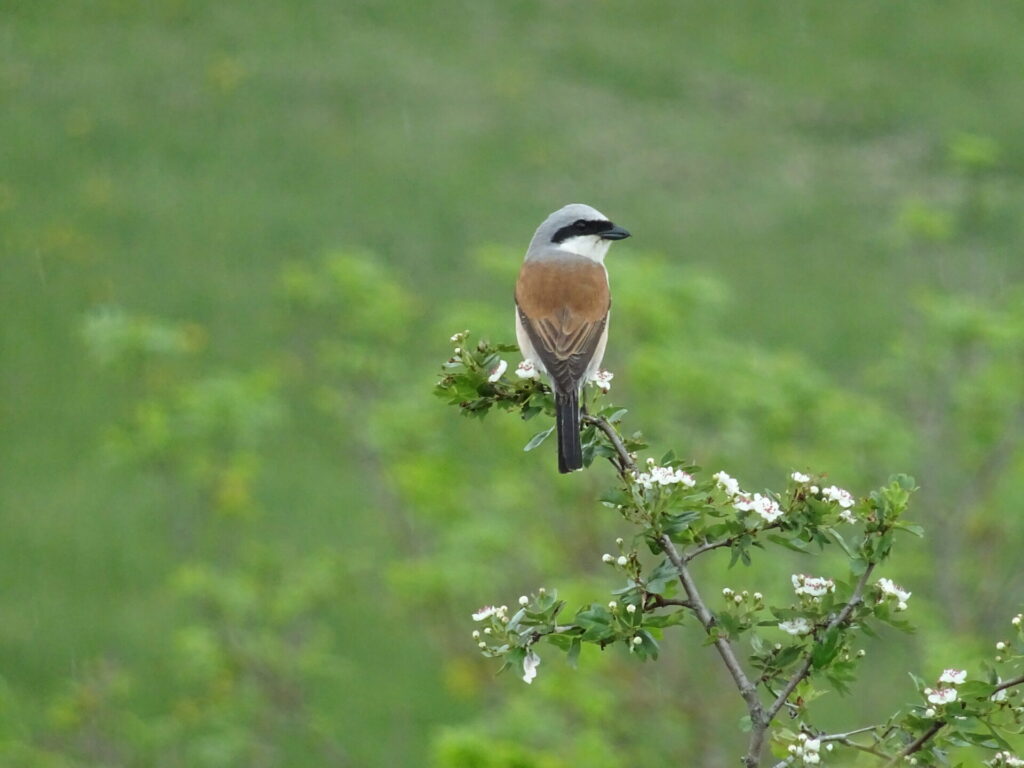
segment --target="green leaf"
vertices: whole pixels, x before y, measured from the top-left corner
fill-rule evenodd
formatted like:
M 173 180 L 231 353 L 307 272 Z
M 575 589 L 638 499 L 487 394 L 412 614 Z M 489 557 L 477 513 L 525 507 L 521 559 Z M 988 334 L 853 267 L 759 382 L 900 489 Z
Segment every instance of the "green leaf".
M 580 653 L 582 644 L 580 638 L 577 637 L 573 639 L 567 654 L 567 661 L 570 667 L 574 669 L 578 668 L 578 660 Z
M 785 548 L 796 552 L 805 553 L 808 551 L 807 543 L 799 539 L 790 539 L 778 534 L 766 534 L 767 539 Z
M 840 630 L 835 627 L 826 632 L 820 643 L 816 644 L 812 652 L 812 662 L 815 668 L 821 669 L 828 665 L 835 657 L 839 650 L 840 644 Z
M 544 440 L 555 430 L 555 424 L 550 427 L 536 434 L 529 441 L 524 448 L 525 453 L 534 449 L 544 442 Z

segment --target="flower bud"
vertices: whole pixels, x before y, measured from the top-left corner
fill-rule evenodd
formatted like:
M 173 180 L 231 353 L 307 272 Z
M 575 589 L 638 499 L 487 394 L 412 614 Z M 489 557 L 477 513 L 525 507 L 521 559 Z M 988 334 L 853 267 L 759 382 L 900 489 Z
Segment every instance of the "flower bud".
M 479 648 L 484 649 L 487 647 L 487 643 L 483 641 L 481 641 L 477 644 Z
M 755 592 L 753 595 L 754 600 L 760 603 L 763 599 L 763 594 L 759 592 Z
M 1014 626 L 1021 626 L 1022 616 L 1023 615 L 1019 614 L 1014 616 L 1010 623 Z
M 934 718 L 936 711 L 934 708 L 929 708 L 925 710 L 924 714 L 926 718 Z
M 477 630 L 473 630 L 472 635 L 473 639 L 477 639 L 477 641 L 480 637 L 480 632 Z
M 635 613 L 637 609 L 635 605 L 631 604 L 627 604 L 626 609 L 627 613 L 631 614 Z
M 864 649 L 859 649 L 857 653 L 857 657 L 859 658 L 863 658 L 866 654 L 866 650 Z
M 731 590 L 731 589 L 727 587 L 722 589 L 722 595 L 725 597 L 731 597 L 733 594 L 733 590 Z
M 622 546 L 624 543 L 624 539 L 621 537 L 617 537 L 615 541 L 618 546 Z
M 485 627 L 483 631 L 485 635 L 489 635 L 493 632 L 492 631 L 490 627 Z
M 619 556 L 616 561 L 619 566 L 626 566 L 628 562 L 628 558 L 627 557 L 623 555 L 624 556 Z
M 1006 649 L 1006 643 L 1002 641 L 1000 641 L 996 643 L 996 648 L 997 650 L 1002 651 Z
M 608 565 L 614 561 L 614 557 L 608 553 L 602 554 L 602 561 Z
M 608 603 L 608 606 L 609 610 L 613 611 L 613 612 L 617 610 L 618 606 L 617 602 L 613 600 Z
M 530 602 L 528 597 L 524 595 L 520 597 L 518 602 L 522 606 L 527 606 Z
M 546 590 L 543 586 L 538 589 L 538 594 L 542 596 L 546 594 Z
M 636 646 L 641 645 L 643 641 L 641 637 L 639 636 L 634 636 L 631 641 L 634 646 Z
M 744 600 L 743 596 L 738 594 L 736 595 L 735 595 L 733 599 L 736 604 L 741 604 Z

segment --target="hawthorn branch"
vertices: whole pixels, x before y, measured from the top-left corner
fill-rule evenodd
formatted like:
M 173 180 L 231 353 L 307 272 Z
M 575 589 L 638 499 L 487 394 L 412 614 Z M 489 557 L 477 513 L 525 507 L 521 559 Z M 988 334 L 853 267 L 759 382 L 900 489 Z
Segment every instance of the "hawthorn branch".
M 729 640 L 722 636 L 717 636 L 713 643 L 746 704 L 752 725 L 751 735 L 747 754 L 743 759 L 743 763 L 746 768 L 755 768 L 759 765 L 767 727 L 770 721 L 766 714 L 755 685 L 750 680 L 743 669 Z M 678 571 L 680 581 L 695 614 L 707 633 L 712 636 L 716 623 L 715 619 L 704 603 L 685 562 L 668 535 L 663 534 L 658 540 L 666 554 Z
M 747 707 L 752 726 L 752 730 L 747 754 L 743 759 L 744 768 L 755 768 L 759 765 L 767 728 L 769 722 L 755 684 L 751 682 L 739 661 L 734 649 L 726 637 L 718 636 L 713 643 Z M 687 566 L 687 558 L 682 555 L 668 536 L 663 534 L 659 539 L 661 547 L 678 572 L 678 577 L 687 598 L 686 604 L 710 636 L 713 632 L 717 621 L 704 602 Z M 597 427 L 607 438 L 616 452 L 618 460 L 610 459 L 624 482 L 630 482 L 629 473 L 635 471 L 635 463 L 614 426 L 602 417 L 583 416 L 583 421 Z
M 856 585 L 850 599 L 825 627 L 824 635 L 846 622 L 854 610 L 863 600 L 863 591 L 877 563 L 872 562 L 868 564 Z M 812 655 L 809 651 L 804 661 L 785 686 L 767 710 L 767 722 L 770 723 L 787 701 L 789 697 L 801 681 L 805 679 L 810 672 L 812 665 Z

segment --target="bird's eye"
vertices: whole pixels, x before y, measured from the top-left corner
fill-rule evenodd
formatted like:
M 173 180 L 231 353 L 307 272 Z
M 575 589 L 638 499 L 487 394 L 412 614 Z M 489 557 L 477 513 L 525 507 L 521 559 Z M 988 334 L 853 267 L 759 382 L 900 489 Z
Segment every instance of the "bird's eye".
M 586 228 L 587 222 L 581 219 L 574 222 L 573 227 L 577 230 L 583 232 Z

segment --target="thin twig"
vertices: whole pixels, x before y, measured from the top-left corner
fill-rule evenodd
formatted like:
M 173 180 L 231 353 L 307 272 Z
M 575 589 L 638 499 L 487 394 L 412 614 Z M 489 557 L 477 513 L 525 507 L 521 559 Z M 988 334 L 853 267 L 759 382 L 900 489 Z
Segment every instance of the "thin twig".
M 876 565 L 875 563 L 869 563 L 857 583 L 850 599 L 828 624 L 825 629 L 826 634 L 847 621 L 855 608 L 862 602 L 864 588 Z M 772 704 L 767 709 L 767 722 L 770 723 L 777 713 L 785 704 L 792 693 L 802 680 L 809 674 L 812 664 L 812 656 L 809 652 L 804 661 L 788 682 Z
M 994 694 L 1006 689 L 1019 685 L 1024 684 L 1024 674 L 1018 677 L 1001 683 L 996 686 L 992 694 Z
M 747 531 L 715 541 L 703 544 L 688 552 L 684 558 L 687 563 L 696 557 L 709 551 L 724 547 L 730 547 L 740 538 L 751 533 L 761 533 L 771 530 L 781 528 L 782 522 L 781 521 L 762 526 L 755 531 Z
M 751 722 L 751 736 L 747 754 L 743 759 L 743 764 L 748 768 L 755 768 L 760 762 L 766 728 L 770 719 L 766 718 L 764 709 L 755 685 L 750 681 L 739 662 L 732 645 L 726 637 L 717 636 L 713 643 L 746 703 Z M 692 605 L 692 609 L 707 633 L 712 634 L 716 623 L 714 617 L 704 603 L 686 564 L 668 535 L 662 535 L 659 540 L 665 553 L 678 571 L 680 581 L 687 596 Z
M 926 743 L 946 725 L 945 720 L 936 720 L 930 727 L 902 751 L 895 756 L 886 764 L 886 768 L 899 764 L 904 758 L 913 754 L 923 748 Z
M 889 756 L 882 753 L 870 746 L 861 744 L 851 741 L 851 737 L 865 733 L 875 731 L 882 726 L 877 725 L 873 725 L 856 729 L 842 733 L 827 734 L 823 734 L 813 737 L 822 743 L 835 742 L 881 757 L 888 758 Z M 790 756 L 775 764 L 774 768 L 784 768 L 794 763 L 794 757 Z
M 636 467 L 633 459 L 614 426 L 603 417 L 595 417 L 588 415 L 583 415 L 581 420 L 585 423 L 594 425 L 605 434 L 618 454 L 619 462 L 615 465 L 621 476 L 627 471 L 633 471 Z
M 659 595 L 651 594 L 650 597 L 653 602 L 653 607 L 666 607 L 675 606 L 693 609 L 693 604 L 688 600 L 665 598 Z

